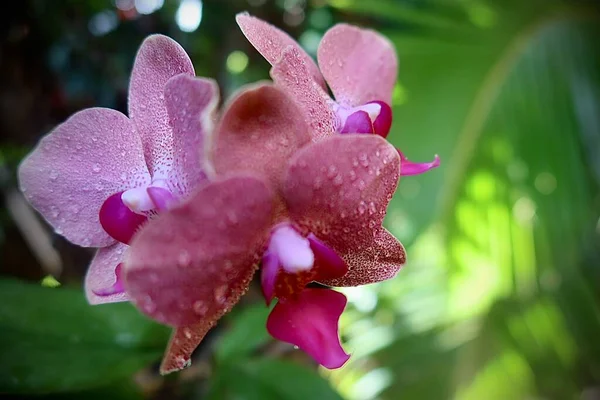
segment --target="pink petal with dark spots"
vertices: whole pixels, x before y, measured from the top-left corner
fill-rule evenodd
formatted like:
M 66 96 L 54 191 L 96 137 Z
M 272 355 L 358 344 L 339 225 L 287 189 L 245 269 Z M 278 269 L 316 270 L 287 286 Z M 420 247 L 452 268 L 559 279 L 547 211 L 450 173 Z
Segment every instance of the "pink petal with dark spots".
M 333 135 L 337 130 L 339 123 L 337 116 L 333 109 L 334 103 L 324 89 L 315 83 L 308 73 L 308 69 L 299 51 L 294 46 L 289 46 L 284 51 L 280 59 L 273 66 L 270 73 L 273 80 L 276 84 L 284 89 L 297 103 L 301 109 L 311 129 L 311 135 L 314 141 Z
M 335 136 L 301 149 L 290 162 L 282 191 L 287 203 L 290 218 L 305 230 L 312 233 L 344 259 L 349 269 L 347 274 L 340 278 L 325 281 L 329 286 L 354 286 L 376 282 L 394 277 L 405 261 L 405 252 L 403 247 L 382 225 L 388 204 L 397 188 L 400 169 L 400 158 L 395 148 L 378 135 L 347 134 Z
M 257 86 L 251 86 L 241 90 L 228 106 L 224 113 L 216 133 L 213 161 L 217 173 L 221 175 L 238 171 L 252 171 L 264 176 L 271 182 L 278 185 L 286 165 L 291 156 L 301 147 L 310 142 L 307 125 L 297 107 L 284 92 L 270 84 L 262 84 Z
M 398 69 L 398 62 L 395 50 L 391 42 L 377 32 L 345 24 L 338 24 L 326 32 L 320 44 L 317 56 L 320 69 L 331 89 L 337 102 L 348 107 L 359 106 L 372 101 L 379 100 L 391 104 L 393 88 L 396 81 Z
M 326 88 L 325 83 L 320 71 L 313 59 L 301 48 L 297 42 L 286 33 L 272 25 L 258 18 L 251 16 L 246 13 L 241 13 L 236 16 L 236 20 L 243 33 L 250 42 L 268 62 L 272 65 L 276 64 L 280 59 L 285 48 L 291 46 L 296 49 L 299 56 L 306 68 L 307 72 L 315 83 L 322 88 Z
M 73 243 L 87 247 L 104 247 L 116 242 L 102 227 L 99 220 L 99 210 L 109 196 L 130 188 L 144 186 L 151 181 L 144 159 L 141 140 L 135 131 L 132 123 L 125 115 L 113 110 L 101 108 L 92 108 L 78 112 L 43 138 L 32 152 L 22 161 L 18 172 L 20 188 L 29 202 L 38 210 L 57 232 Z
M 207 174 L 211 173 L 212 167 L 208 161 L 208 139 L 213 130 L 214 119 L 219 97 L 217 85 L 213 80 L 195 77 L 185 74 L 181 74 L 170 79 L 167 83 L 165 89 L 165 101 L 169 119 L 173 129 L 173 167 L 169 174 L 169 181 L 175 192 L 175 197 L 181 198 L 189 195 L 197 187 L 206 182 Z
M 315 361 L 326 368 L 333 369 L 341 367 L 350 357 L 343 349 L 340 342 L 338 331 L 338 325 L 339 319 L 346 305 L 346 297 L 341 293 L 328 289 L 305 289 L 294 299 L 280 299 L 271 312 L 267 321 L 267 329 L 272 336 L 279 340 L 296 345 L 315 359 Z
M 233 177 L 228 179 L 212 182 L 195 193 L 189 200 L 167 212 L 161 213 L 134 237 L 124 267 L 124 285 L 133 302 L 143 313 L 160 322 L 176 327 L 180 327 L 202 323 L 209 327 L 234 305 L 247 289 L 265 247 L 272 220 L 273 193 L 262 180 L 249 177 Z
M 107 295 L 99 295 L 96 293 L 102 293 L 107 291 L 107 289 L 112 288 L 117 284 L 117 278 L 116 269 L 119 264 L 123 262 L 128 246 L 120 243 L 100 249 L 97 251 L 87 271 L 84 284 L 85 291 L 88 302 L 93 305 L 116 302 L 129 301 L 129 296 L 124 292 Z
M 165 86 L 170 78 L 183 73 L 194 76 L 194 70 L 191 61 L 185 51 L 177 42 L 163 35 L 153 35 L 145 39 L 137 53 L 130 80 L 129 95 L 129 116 L 133 121 L 142 139 L 147 165 L 154 179 L 166 179 L 173 164 L 173 132 L 170 124 L 165 101 Z

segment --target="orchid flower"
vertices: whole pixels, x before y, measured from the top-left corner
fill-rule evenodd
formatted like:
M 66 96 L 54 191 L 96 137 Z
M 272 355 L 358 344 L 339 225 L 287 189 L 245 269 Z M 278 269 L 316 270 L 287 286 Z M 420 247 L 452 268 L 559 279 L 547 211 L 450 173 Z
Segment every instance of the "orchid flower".
M 386 138 L 392 125 L 392 110 L 390 106 L 397 77 L 398 61 L 393 45 L 384 37 L 376 32 L 345 24 L 338 24 L 325 33 L 317 52 L 318 66 L 306 52 L 289 35 L 270 24 L 246 13 L 237 14 L 236 19 L 244 35 L 272 66 L 271 73 L 274 82 L 286 91 L 297 101 L 317 139 L 327 136 L 334 132 L 375 134 Z M 399 149 L 401 160 L 401 175 L 413 175 L 423 173 L 438 166 L 440 161 L 437 155 L 431 163 L 416 163 L 409 161 Z M 330 97 L 327 91 L 327 83 L 336 99 Z
M 152 35 L 142 43 L 134 63 L 129 90 L 129 118 L 117 111 L 104 108 L 90 108 L 76 113 L 46 136 L 20 165 L 18 173 L 21 189 L 27 199 L 43 216 L 57 232 L 73 243 L 81 246 L 99 248 L 91 263 L 85 279 L 86 294 L 90 303 L 95 304 L 129 300 L 121 281 L 123 258 L 131 238 L 148 219 L 179 202 L 205 181 L 209 172 L 204 161 L 203 150 L 204 137 L 211 128 L 213 112 L 217 102 L 217 86 L 212 80 L 195 79 L 192 63 L 182 47 L 170 38 L 160 35 Z M 195 103 L 182 103 L 180 94 L 187 94 L 194 97 Z M 197 81 L 193 87 L 184 86 L 188 78 Z
M 345 295 L 330 289 L 306 288 L 313 280 L 330 286 L 354 286 L 377 282 L 394 277 L 405 261 L 405 249 L 382 225 L 387 206 L 397 186 L 400 173 L 400 157 L 394 148 L 378 135 L 335 135 L 313 142 L 310 129 L 294 101 L 276 86 L 262 84 L 241 91 L 228 105 L 216 129 L 212 153 L 212 162 L 219 179 L 201 189 L 185 202 L 151 221 L 134 238 L 124 266 L 123 283 L 134 304 L 151 318 L 175 328 L 161 367 L 163 373 L 178 370 L 188 365 L 193 351 L 216 321 L 236 303 L 247 289 L 258 264 L 262 263 L 261 284 L 266 301 L 278 300 L 267 321 L 267 329 L 275 338 L 295 344 L 328 369 L 340 367 L 350 358 L 339 343 L 338 320 L 346 304 Z M 185 76 L 189 86 L 194 84 L 193 78 Z

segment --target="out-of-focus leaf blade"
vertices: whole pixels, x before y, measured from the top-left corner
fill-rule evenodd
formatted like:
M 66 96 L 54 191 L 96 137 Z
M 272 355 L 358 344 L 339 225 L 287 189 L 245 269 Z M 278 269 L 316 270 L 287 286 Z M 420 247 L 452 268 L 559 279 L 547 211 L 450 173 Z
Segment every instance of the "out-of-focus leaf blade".
M 64 288 L 53 289 L 16 281 L 0 281 L 0 391 L 16 393 L 46 393 L 81 390 L 106 385 L 129 376 L 160 356 L 168 335 L 168 330 L 146 319 L 129 304 L 113 304 L 97 306 L 88 305 L 81 291 Z
M 331 387 L 329 383 L 314 370 L 299 365 L 284 361 L 268 359 L 260 360 L 240 360 L 237 364 L 228 366 L 219 370 L 217 376 L 213 378 L 214 382 L 208 399 L 215 400 L 243 399 L 248 400 L 303 400 L 307 399 L 332 400 L 342 400 L 341 396 Z
M 270 337 L 266 329 L 266 321 L 270 310 L 263 304 L 259 304 L 248 308 L 236 315 L 231 316 L 232 324 L 231 328 L 224 333 L 217 346 L 215 355 L 219 361 L 224 362 L 247 356 L 251 352 L 261 345 L 267 342 Z

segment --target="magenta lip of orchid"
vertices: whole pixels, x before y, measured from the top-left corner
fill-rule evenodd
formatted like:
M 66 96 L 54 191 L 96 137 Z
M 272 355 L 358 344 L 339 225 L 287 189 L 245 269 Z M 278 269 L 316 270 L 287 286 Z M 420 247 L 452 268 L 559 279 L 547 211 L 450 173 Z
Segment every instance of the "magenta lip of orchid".
M 207 171 L 200 156 L 205 134 L 211 129 L 211 119 L 217 103 L 217 86 L 212 80 L 196 79 L 193 88 L 201 93 L 196 104 L 180 104 L 178 100 L 180 93 L 190 89 L 181 88 L 181 76 L 194 77 L 193 65 L 182 47 L 171 39 L 161 35 L 154 35 L 147 38 L 140 47 L 133 66 L 129 91 L 129 118 L 117 111 L 101 108 L 86 109 L 75 114 L 43 138 L 35 149 L 20 165 L 19 176 L 20 187 L 28 200 L 58 232 L 75 244 L 99 249 L 91 264 L 86 277 L 85 286 L 88 299 L 92 304 L 129 300 L 119 277 L 125 251 L 132 237 L 148 219 L 172 206 L 190 193 L 193 188 L 205 182 Z M 199 115 L 196 121 L 181 116 L 181 110 Z
M 340 133 L 367 133 L 387 137 L 392 124 L 392 110 L 390 106 L 398 68 L 397 58 L 393 45 L 384 37 L 377 32 L 345 24 L 336 25 L 325 33 L 317 52 L 318 66 L 306 52 L 287 34 L 274 26 L 247 13 L 239 13 L 236 19 L 244 35 L 272 66 L 271 73 L 274 82 L 289 93 L 303 111 L 316 137 L 328 136 L 332 131 Z M 413 175 L 426 172 L 440 165 L 440 158 L 436 155 L 430 163 L 415 163 L 402 156 L 401 175 Z M 329 98 L 326 90 L 328 84 L 336 99 Z

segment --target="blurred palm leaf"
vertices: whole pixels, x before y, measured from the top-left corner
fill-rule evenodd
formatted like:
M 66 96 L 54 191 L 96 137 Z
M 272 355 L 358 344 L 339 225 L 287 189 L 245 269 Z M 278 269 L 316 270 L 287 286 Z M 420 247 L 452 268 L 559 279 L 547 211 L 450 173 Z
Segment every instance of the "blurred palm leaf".
M 600 332 L 597 286 L 588 284 L 590 278 L 597 278 L 600 255 L 598 248 L 598 158 L 600 135 L 600 57 L 596 49 L 600 16 L 591 2 L 517 1 L 492 2 L 470 1 L 439 6 L 436 20 L 420 18 L 421 10 L 411 5 L 413 14 L 396 11 L 408 7 L 387 0 L 368 4 L 371 9 L 392 10 L 384 13 L 372 12 L 391 26 L 390 19 L 397 17 L 400 28 L 384 32 L 395 42 L 401 59 L 401 82 L 395 96 L 395 130 L 390 137 L 413 159 L 427 159 L 433 149 L 442 155 L 443 167 L 420 178 L 403 178 L 387 220 L 389 228 L 408 242 L 419 238 L 411 252 L 414 262 L 395 280 L 383 286 L 379 302 L 388 301 L 398 312 L 390 328 L 400 337 L 374 355 L 377 367 L 391 377 L 378 396 L 385 399 L 522 398 L 541 395 L 547 398 L 572 398 L 599 382 L 600 346 L 595 338 Z M 357 362 L 333 377 L 344 392 L 352 394 L 361 383 L 355 371 L 374 371 L 373 367 Z M 434 221 L 438 221 L 428 235 L 419 235 Z M 428 13 L 441 2 L 426 2 Z M 433 260 L 431 254 L 442 251 L 443 257 Z M 399 293 L 409 293 L 398 301 L 393 298 Z M 356 6 L 360 2 L 349 2 L 349 10 Z

